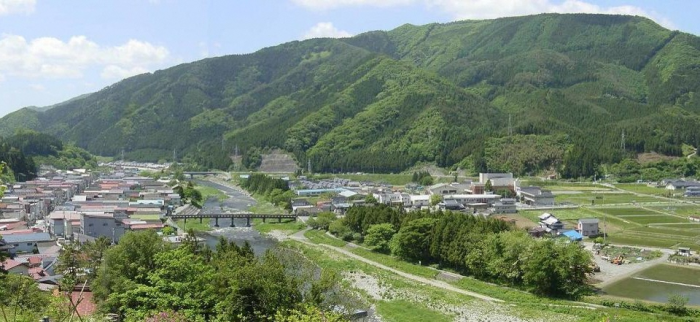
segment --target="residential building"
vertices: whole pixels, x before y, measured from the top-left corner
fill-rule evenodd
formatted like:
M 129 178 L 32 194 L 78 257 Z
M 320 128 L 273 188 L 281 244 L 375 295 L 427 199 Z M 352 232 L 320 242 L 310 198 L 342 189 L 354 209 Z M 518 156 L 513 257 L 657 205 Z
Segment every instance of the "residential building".
M 687 187 L 685 192 L 684 195 L 686 197 L 700 197 L 700 186 L 690 186 L 692 187 Z
M 677 180 L 671 180 L 666 183 L 666 189 L 669 190 L 677 190 L 686 189 L 692 187 L 700 187 L 700 182 L 693 181 Z
M 41 232 L 36 232 L 23 233 L 4 235 L 3 238 L 5 242 L 8 246 L 13 246 L 13 248 L 9 249 L 9 253 L 13 255 L 21 253 L 32 253 L 36 248 L 48 246 L 54 243 L 49 233 Z
M 586 236 L 594 236 L 599 235 L 600 231 L 599 230 L 599 219 L 595 218 L 584 218 L 578 220 L 577 230 L 581 235 Z
M 0 263 L 0 266 L 6 271 L 11 274 L 13 274 L 28 275 L 29 267 L 26 263 L 24 263 L 11 259 L 6 259 L 4 262 Z
M 494 212 L 499 214 L 512 213 L 517 213 L 516 204 L 516 200 L 514 199 L 507 198 L 503 198 L 493 204 Z
M 104 236 L 110 239 L 114 242 L 118 242 L 125 232 L 125 228 L 122 222 L 115 217 L 113 213 L 95 212 L 86 212 L 81 214 L 81 230 L 82 234 L 95 238 Z
M 430 205 L 430 195 L 411 195 L 410 198 L 411 203 L 412 207 L 420 209 L 420 208 L 425 207 L 429 207 Z
M 551 234 L 556 234 L 564 228 L 564 224 L 558 219 L 553 215 L 549 213 L 544 213 L 538 217 L 540 220 L 540 226 L 548 232 L 553 233 Z
M 554 195 L 548 190 L 544 190 L 539 187 L 521 187 L 517 193 L 518 196 L 522 198 L 524 203 L 534 206 L 552 206 L 555 204 Z

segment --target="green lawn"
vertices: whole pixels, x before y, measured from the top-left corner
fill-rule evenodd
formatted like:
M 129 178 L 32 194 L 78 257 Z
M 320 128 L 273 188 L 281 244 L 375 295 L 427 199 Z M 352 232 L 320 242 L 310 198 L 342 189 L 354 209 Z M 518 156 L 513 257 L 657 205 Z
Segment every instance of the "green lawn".
M 263 199 L 261 196 L 255 195 L 254 197 L 256 201 L 256 205 L 249 207 L 250 211 L 255 214 L 282 214 L 287 212 L 285 210 Z
M 227 197 L 225 193 L 218 189 L 211 187 L 202 185 L 198 185 L 194 188 L 198 190 L 202 193 L 203 200 L 207 201 L 206 200 L 210 198 L 210 197 L 215 198 L 220 201 L 227 199 Z
M 366 173 L 362 174 L 325 174 L 314 176 L 314 179 L 325 178 L 332 178 L 334 177 L 348 179 L 352 181 L 358 181 L 363 182 L 365 181 L 381 183 L 387 183 L 393 185 L 405 185 L 411 182 L 412 178 L 412 174 L 371 174 Z
M 650 187 L 645 184 L 616 184 L 615 187 L 623 190 L 630 191 L 638 193 L 656 195 L 662 196 L 668 194 L 669 190 L 662 188 Z
M 614 244 L 619 244 L 637 246 L 658 247 L 665 248 L 669 248 L 679 243 L 675 240 L 662 239 L 658 238 L 649 238 L 649 236 L 641 235 L 635 235 L 627 233 L 620 233 L 618 234 L 613 234 L 607 237 L 607 241 Z
M 304 236 L 314 243 L 319 244 L 327 244 L 333 246 L 340 247 L 344 247 L 347 243 L 339 239 L 334 238 L 326 234 L 326 231 L 320 230 L 309 230 L 304 233 Z
M 567 194 L 555 196 L 555 201 L 561 203 L 565 202 L 588 206 L 593 205 L 608 205 L 621 204 L 640 203 L 663 202 L 667 200 L 649 196 L 640 196 L 624 193 L 583 193 L 579 194 Z
M 262 233 L 268 233 L 273 230 L 278 230 L 287 232 L 292 233 L 299 231 L 306 227 L 305 223 L 295 221 L 283 220 L 280 224 L 277 219 L 273 219 L 267 220 L 263 223 L 262 219 L 252 219 L 252 227 L 256 230 Z
M 352 252 L 363 257 L 383 264 L 384 265 L 412 274 L 429 278 L 433 278 L 439 273 L 435 269 L 407 262 L 390 255 L 373 252 L 363 248 L 354 248 Z
M 690 205 L 684 204 L 680 205 L 672 204 L 661 206 L 650 206 L 649 208 L 659 211 L 667 213 L 686 217 L 691 215 L 700 216 L 700 205 Z
M 658 226 L 648 227 L 648 226 L 629 229 L 633 231 L 638 231 L 647 233 L 658 234 L 663 234 L 673 236 L 696 237 L 700 234 L 700 229 L 687 229 L 669 228 L 665 225 L 660 225 Z
M 620 218 L 640 224 L 644 225 L 658 223 L 680 223 L 687 222 L 686 219 L 670 216 L 662 215 L 660 214 L 655 216 L 645 215 L 633 216 L 635 215 L 620 216 Z
M 434 310 L 420 306 L 414 304 L 404 300 L 399 300 L 395 301 L 380 301 L 376 304 L 376 308 L 383 321 L 396 322 L 422 322 L 426 321 L 435 322 L 448 322 L 453 321 L 452 317 Z
M 176 224 L 182 229 L 186 231 L 190 229 L 194 229 L 196 231 L 208 231 L 212 229 L 209 225 L 210 219 L 205 218 L 200 224 L 199 219 L 193 219 L 187 220 L 186 224 L 185 226 L 184 220 L 176 220 Z
M 700 269 L 691 267 L 661 264 L 649 268 L 634 275 L 652 279 L 661 280 L 678 283 L 691 284 L 700 286 Z
M 617 216 L 629 216 L 650 215 L 654 215 L 652 216 L 662 215 L 658 213 L 653 211 L 640 208 L 597 208 L 596 210 L 612 215 Z

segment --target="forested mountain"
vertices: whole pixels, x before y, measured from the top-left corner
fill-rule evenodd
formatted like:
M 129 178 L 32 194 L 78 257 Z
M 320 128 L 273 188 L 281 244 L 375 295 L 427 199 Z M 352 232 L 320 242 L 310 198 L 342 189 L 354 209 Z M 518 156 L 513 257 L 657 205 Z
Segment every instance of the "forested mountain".
M 514 168 L 520 173 L 557 168 L 566 176 L 591 175 L 600 162 L 614 162 L 634 153 L 652 151 L 669 155 L 681 155 L 681 144 L 700 145 L 700 97 L 700 37 L 665 29 L 644 17 L 577 14 L 546 14 L 531 16 L 419 26 L 405 25 L 391 31 L 375 31 L 344 39 L 317 39 L 291 42 L 249 54 L 211 58 L 129 78 L 97 92 L 42 111 L 23 109 L 0 119 L 0 132 L 25 127 L 49 133 L 99 155 L 118 155 L 123 150 L 131 158 L 152 160 L 172 158 L 174 149 L 178 157 L 205 167 L 228 168 L 235 145 L 247 157 L 265 147 L 287 149 L 304 165 L 309 158 L 315 171 L 401 171 L 422 160 L 444 166 L 457 165 L 478 170 Z M 625 150 L 621 149 L 621 133 L 625 132 Z
M 0 136 L 0 162 L 5 163 L 7 165 L 0 174 L 0 182 L 30 180 L 36 178 L 38 171 L 38 166 L 43 164 L 50 165 L 60 169 L 91 168 L 98 166 L 95 157 L 88 152 L 71 144 L 64 144 L 56 138 L 46 134 L 28 130 L 18 130 L 14 135 L 4 138 Z

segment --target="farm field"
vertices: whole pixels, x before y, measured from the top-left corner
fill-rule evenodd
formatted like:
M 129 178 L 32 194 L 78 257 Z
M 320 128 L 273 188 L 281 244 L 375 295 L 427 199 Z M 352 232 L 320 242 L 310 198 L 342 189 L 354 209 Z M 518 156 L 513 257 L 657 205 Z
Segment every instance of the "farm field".
M 666 202 L 667 200 L 649 196 L 640 196 L 628 193 L 604 192 L 600 193 L 588 192 L 587 193 L 573 194 L 562 194 L 554 196 L 557 203 L 569 203 L 590 206 L 601 205 L 624 204 L 643 203 Z
M 662 196 L 670 195 L 670 191 L 664 188 L 649 187 L 645 184 L 616 184 L 615 187 L 619 189 L 638 193 L 655 195 Z
M 700 216 L 700 205 L 695 206 L 693 205 L 674 205 L 669 205 L 659 206 L 653 205 L 655 206 L 649 206 L 648 208 L 659 211 L 667 213 L 685 217 L 693 215 Z

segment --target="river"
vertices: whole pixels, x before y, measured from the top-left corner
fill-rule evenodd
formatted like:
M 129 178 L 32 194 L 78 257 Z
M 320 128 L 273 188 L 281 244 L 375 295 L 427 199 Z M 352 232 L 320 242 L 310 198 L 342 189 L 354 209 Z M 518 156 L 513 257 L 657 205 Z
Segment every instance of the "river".
M 223 218 L 218 220 L 219 227 L 214 227 L 215 223 L 215 219 L 210 219 L 210 223 L 211 231 L 199 234 L 199 237 L 204 238 L 210 247 L 214 248 L 218 242 L 219 237 L 222 236 L 230 241 L 234 241 L 237 245 L 242 246 L 246 240 L 248 241 L 257 255 L 263 254 L 266 250 L 276 246 L 277 242 L 275 239 L 265 236 L 250 227 L 246 227 L 246 219 L 227 219 Z M 247 211 L 249 207 L 255 205 L 257 201 L 235 189 L 209 181 L 203 180 L 197 180 L 196 183 L 203 186 L 213 187 L 224 192 L 228 197 L 225 201 L 221 202 L 215 198 L 211 198 L 205 202 L 202 211 L 205 213 L 220 213 L 223 207 L 225 211 Z M 231 220 L 234 220 L 235 227 L 230 227 Z

